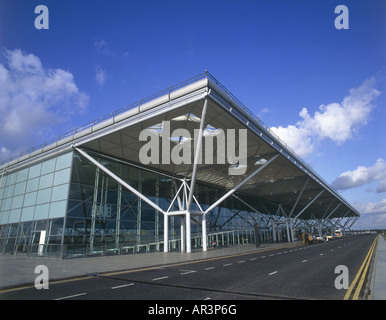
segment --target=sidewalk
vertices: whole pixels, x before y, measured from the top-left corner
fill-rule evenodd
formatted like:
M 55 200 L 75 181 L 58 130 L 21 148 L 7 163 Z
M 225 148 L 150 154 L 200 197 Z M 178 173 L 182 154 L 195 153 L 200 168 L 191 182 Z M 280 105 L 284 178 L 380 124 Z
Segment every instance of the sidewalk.
M 373 287 L 371 297 L 372 300 L 386 300 L 386 242 L 383 236 L 379 234 L 375 260 L 373 272 Z
M 285 243 L 263 244 L 258 248 L 254 245 L 237 246 L 224 248 L 210 249 L 207 252 L 197 251 L 190 253 L 172 252 L 166 253 L 161 252 L 98 257 L 63 259 L 59 259 L 32 257 L 27 257 L 23 255 L 0 255 L 0 289 L 4 289 L 26 285 L 33 285 L 35 278 L 39 275 L 34 273 L 36 265 L 44 265 L 48 267 L 50 281 L 69 278 L 84 276 L 92 274 L 141 268 L 184 262 L 217 257 L 278 249 L 292 247 L 302 245 L 302 241 L 295 241 L 297 242 Z

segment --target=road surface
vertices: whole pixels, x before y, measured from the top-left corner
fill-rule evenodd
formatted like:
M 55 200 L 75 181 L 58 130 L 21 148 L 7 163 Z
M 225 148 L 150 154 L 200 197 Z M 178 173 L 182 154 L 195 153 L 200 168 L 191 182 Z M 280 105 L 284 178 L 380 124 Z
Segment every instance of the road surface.
M 118 272 L 114 272 L 50 283 L 48 290 L 31 287 L 17 290 L 11 290 L 0 293 L 0 299 L 51 299 L 64 300 L 81 299 L 92 300 L 96 299 L 113 300 L 237 300 L 262 299 L 323 299 L 342 300 L 347 290 L 343 289 L 338 290 L 335 286 L 335 280 L 338 276 L 334 269 L 339 265 L 347 266 L 349 273 L 349 282 L 352 282 L 367 254 L 375 238 L 375 235 L 354 236 L 318 244 L 262 252 L 246 253 L 189 262 Z

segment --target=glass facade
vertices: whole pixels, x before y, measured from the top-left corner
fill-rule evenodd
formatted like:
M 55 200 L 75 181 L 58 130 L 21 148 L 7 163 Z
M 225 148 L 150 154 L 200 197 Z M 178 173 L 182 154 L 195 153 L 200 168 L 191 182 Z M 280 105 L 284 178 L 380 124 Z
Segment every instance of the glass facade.
M 163 251 L 164 216 L 151 206 L 118 183 L 89 161 L 76 153 L 70 152 L 3 176 L 0 189 L 0 253 L 29 252 L 44 253 L 67 257 L 79 255 Z M 256 199 L 248 198 L 239 194 L 239 198 L 231 197 L 207 214 L 208 246 L 254 243 L 254 227 L 256 223 L 263 225 L 264 221 L 258 220 L 258 216 L 245 203 L 255 208 L 260 208 L 261 204 Z M 101 164 L 121 178 L 164 210 L 168 209 L 177 189 L 181 184 L 180 180 L 121 162 L 92 155 Z M 195 197 L 204 210 L 227 191 L 213 186 L 196 183 Z M 168 224 L 169 230 L 169 250 L 180 249 L 181 216 L 170 216 Z M 201 247 L 201 217 L 192 215 L 191 224 L 192 248 Z M 260 241 L 271 241 L 272 237 L 270 229 L 260 228 Z M 197 203 L 192 203 L 192 210 L 198 210 Z M 176 201 L 171 210 L 178 210 Z
M 71 152 L 33 165 L 29 167 L 7 174 L 2 175 L 0 186 L 0 252 L 4 253 L 25 252 L 29 245 L 39 243 L 41 230 L 46 232 L 45 244 L 62 244 L 64 218 L 66 214 L 68 194 L 70 182 L 73 154 Z

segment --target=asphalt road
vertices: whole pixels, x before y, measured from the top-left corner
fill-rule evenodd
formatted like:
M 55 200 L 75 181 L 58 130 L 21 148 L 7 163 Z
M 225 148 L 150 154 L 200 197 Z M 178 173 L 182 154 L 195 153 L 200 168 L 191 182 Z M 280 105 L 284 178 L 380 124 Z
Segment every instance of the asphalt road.
M 347 290 L 343 289 L 336 289 L 334 283 L 337 276 L 334 269 L 339 265 L 346 265 L 349 271 L 349 282 L 353 280 L 373 242 L 375 235 L 353 236 L 324 243 L 293 248 L 243 254 L 156 267 L 112 273 L 99 274 L 94 276 L 51 283 L 48 290 L 32 288 L 28 288 L 6 292 L 0 294 L 0 300 L 25 299 L 92 300 L 96 299 L 113 300 L 225 300 L 272 299 L 323 299 L 342 300 Z

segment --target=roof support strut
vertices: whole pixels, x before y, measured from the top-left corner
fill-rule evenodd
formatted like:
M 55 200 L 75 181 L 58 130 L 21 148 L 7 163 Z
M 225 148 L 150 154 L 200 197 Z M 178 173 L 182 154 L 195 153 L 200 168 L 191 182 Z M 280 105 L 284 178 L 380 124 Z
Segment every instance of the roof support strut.
M 230 190 L 213 204 L 207 208 L 204 214 L 206 214 L 210 211 L 216 207 L 226 199 L 240 188 L 256 175 L 258 173 L 264 169 L 271 163 L 280 155 L 278 154 L 274 156 L 263 165 L 256 170 L 241 182 L 235 187 Z
M 320 195 L 324 193 L 325 189 L 323 189 L 320 193 L 315 196 L 303 209 L 295 216 L 294 220 L 296 220 L 310 205 L 319 198 Z
M 123 186 L 147 203 L 156 210 L 164 214 L 166 212 L 162 209 L 156 204 L 141 193 L 124 181 L 92 157 L 84 151 L 78 148 L 74 149 L 99 168 L 116 181 Z

